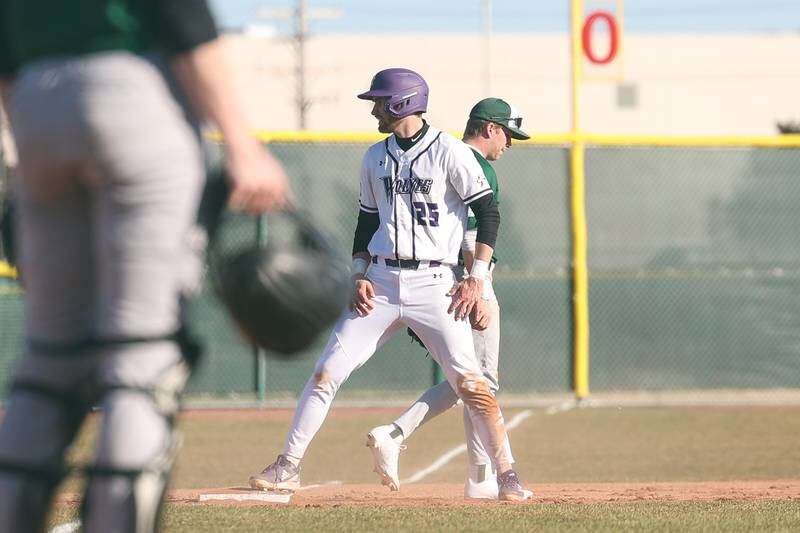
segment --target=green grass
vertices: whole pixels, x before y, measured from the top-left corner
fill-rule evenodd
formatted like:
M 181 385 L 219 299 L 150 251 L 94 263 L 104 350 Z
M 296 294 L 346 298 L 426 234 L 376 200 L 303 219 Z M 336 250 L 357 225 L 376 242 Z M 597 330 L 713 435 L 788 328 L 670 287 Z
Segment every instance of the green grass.
M 607 504 L 567 504 L 491 505 L 471 507 L 306 507 L 302 508 L 276 507 L 169 506 L 164 517 L 164 531 L 168 533 L 219 533 L 336 531 L 341 532 L 454 532 L 458 531 L 491 532 L 522 532 L 537 531 L 578 533 L 583 532 L 727 532 L 787 532 L 800 530 L 800 505 L 795 501 L 755 501 L 749 502 L 718 501 L 714 502 L 646 502 Z M 74 518 L 74 512 L 61 510 L 56 523 L 64 523 Z
M 779 407 L 601 408 L 579 409 L 548 416 L 541 408 L 510 433 L 517 468 L 525 481 L 546 483 L 569 482 L 747 480 L 800 479 L 800 406 Z M 186 438 L 174 471 L 173 486 L 177 488 L 204 488 L 246 485 L 248 477 L 273 461 L 280 450 L 290 423 L 291 412 L 251 411 L 228 415 L 188 417 L 179 423 Z M 390 421 L 403 410 L 350 411 L 345 409 L 332 412 L 313 441 L 303 462 L 303 482 L 307 484 L 336 480 L 346 483 L 374 483 L 371 457 L 364 445 L 367 430 Z M 464 441 L 460 410 L 454 409 L 419 429 L 407 442 L 408 448 L 401 456 L 400 468 L 401 478 L 429 465 L 433 460 Z M 463 454 L 427 478 L 425 482 L 461 482 L 465 467 Z M 86 458 L 94 429 L 90 424 L 75 451 L 76 456 Z M 520 409 L 506 411 L 506 419 L 511 419 Z

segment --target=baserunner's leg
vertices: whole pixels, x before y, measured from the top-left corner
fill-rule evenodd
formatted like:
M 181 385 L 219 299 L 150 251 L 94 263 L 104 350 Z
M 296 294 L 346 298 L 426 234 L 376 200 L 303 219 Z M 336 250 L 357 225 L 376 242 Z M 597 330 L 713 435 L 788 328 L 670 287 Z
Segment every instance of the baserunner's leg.
M 337 391 L 354 370 L 363 365 L 388 338 L 395 334 L 401 326 L 399 321 L 400 311 L 398 304 L 398 273 L 375 265 L 368 273 L 376 294 L 372 301 L 374 308 L 365 317 L 359 317 L 355 311 L 346 310 L 335 326 L 328 340 L 327 344 L 301 394 L 284 445 L 283 452 L 274 463 L 266 467 L 261 473 L 250 478 L 250 485 L 254 488 L 274 490 L 294 490 L 299 487 L 299 464 L 312 440 L 324 422 Z
M 414 286 L 405 302 L 405 318 L 408 324 L 420 337 L 442 368 L 449 383 L 468 409 L 474 427 L 485 446 L 497 470 L 503 472 L 511 469 L 511 461 L 504 444 L 507 437 L 500 408 L 476 359 L 470 325 L 468 321 L 457 321 L 447 310 L 452 300 L 445 295 L 455 283 L 455 278 L 448 268 L 417 271 Z M 435 275 L 442 273 L 442 279 Z

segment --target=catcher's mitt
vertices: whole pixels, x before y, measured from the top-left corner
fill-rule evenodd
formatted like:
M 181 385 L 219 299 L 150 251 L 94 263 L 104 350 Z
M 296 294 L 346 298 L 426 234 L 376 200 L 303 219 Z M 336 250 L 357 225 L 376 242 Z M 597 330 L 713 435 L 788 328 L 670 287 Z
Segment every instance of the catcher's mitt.
M 200 209 L 201 220 L 209 226 L 209 236 L 212 241 L 209 251 L 209 263 L 210 273 L 218 294 L 246 339 L 254 345 L 279 355 L 289 355 L 304 349 L 314 342 L 317 336 L 338 318 L 349 298 L 350 280 L 348 265 L 335 251 L 330 242 L 307 217 L 294 209 L 268 216 L 269 237 L 263 247 L 256 244 L 250 244 L 235 250 L 224 250 L 230 243 L 214 237 L 218 226 L 220 205 L 224 206 L 228 187 L 210 180 Z M 224 199 L 220 201 L 219 195 L 224 192 Z
M 407 327 L 407 334 L 411 337 L 412 341 L 417 343 L 418 344 L 424 349 L 428 352 L 428 350 L 424 343 L 416 333 L 409 327 L 408 329 Z

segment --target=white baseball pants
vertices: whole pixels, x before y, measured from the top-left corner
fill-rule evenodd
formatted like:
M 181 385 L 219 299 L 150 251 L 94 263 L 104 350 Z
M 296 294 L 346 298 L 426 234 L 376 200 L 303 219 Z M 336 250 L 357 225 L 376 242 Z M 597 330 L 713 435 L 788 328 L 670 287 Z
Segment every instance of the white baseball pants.
M 380 263 L 371 267 L 368 276 L 375 288 L 374 308 L 366 317 L 360 317 L 353 311 L 346 311 L 337 323 L 317 364 L 301 395 L 284 448 L 284 453 L 298 459 L 303 457 L 309 444 L 321 426 L 337 391 L 353 371 L 363 365 L 391 336 L 404 327 L 411 327 L 420 337 L 442 368 L 449 384 L 466 406 L 471 421 L 496 468 L 510 468 L 510 457 L 505 446 L 506 435 L 501 412 L 475 357 L 470 325 L 467 321 L 456 321 L 447 310 L 453 299 L 447 295 L 457 281 L 450 267 L 444 266 L 414 270 L 387 267 Z

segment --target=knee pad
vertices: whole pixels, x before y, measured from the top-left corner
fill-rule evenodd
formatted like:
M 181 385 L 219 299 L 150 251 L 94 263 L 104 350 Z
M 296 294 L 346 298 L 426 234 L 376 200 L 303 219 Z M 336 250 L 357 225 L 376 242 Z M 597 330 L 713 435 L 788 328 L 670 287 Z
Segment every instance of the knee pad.
M 174 419 L 180 407 L 180 402 L 182 394 L 191 374 L 191 366 L 185 361 L 181 361 L 163 373 L 161 377 L 150 392 L 158 412 L 168 420 L 170 425 L 174 425 Z
M 179 409 L 181 394 L 191 373 L 190 365 L 185 361 L 180 361 L 163 372 L 151 389 L 121 386 L 108 388 L 105 393 L 131 392 L 150 396 L 156 416 L 161 416 L 166 421 L 168 432 L 156 455 L 140 468 L 124 468 L 117 465 L 98 465 L 87 469 L 88 481 L 81 509 L 82 521 L 87 532 L 98 531 L 120 531 L 134 533 L 151 533 L 157 530 L 170 473 L 182 441 L 182 436 L 175 426 L 175 418 Z
M 466 407 L 474 409 L 482 416 L 496 417 L 499 416 L 499 408 L 495 396 L 491 391 L 488 382 L 484 376 L 468 376 L 458 380 L 456 392 Z

